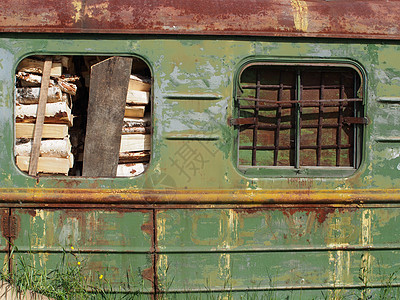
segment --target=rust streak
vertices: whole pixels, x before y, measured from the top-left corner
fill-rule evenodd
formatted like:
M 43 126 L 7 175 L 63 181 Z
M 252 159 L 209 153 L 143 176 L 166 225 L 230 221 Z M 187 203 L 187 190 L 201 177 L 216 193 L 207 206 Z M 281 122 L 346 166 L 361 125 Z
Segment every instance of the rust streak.
M 0 31 L 5 32 L 113 33 L 142 34 L 191 34 L 224 35 L 281 36 L 369 38 L 400 39 L 400 24 L 397 20 L 400 13 L 400 6 L 397 1 L 314 1 L 300 1 L 258 0 L 250 1 L 240 0 L 218 1 L 206 0 L 202 1 L 166 0 L 133 1 L 127 0 L 74 0 L 61 5 L 56 1 L 35 2 L 35 5 L 26 5 L 26 0 L 5 0 L 0 2 Z

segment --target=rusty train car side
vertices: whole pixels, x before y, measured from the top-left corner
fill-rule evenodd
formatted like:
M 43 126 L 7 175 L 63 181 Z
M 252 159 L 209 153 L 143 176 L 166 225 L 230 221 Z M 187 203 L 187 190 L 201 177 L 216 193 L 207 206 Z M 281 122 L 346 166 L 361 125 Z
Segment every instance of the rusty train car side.
M 400 114 L 400 26 L 397 21 L 400 10 L 399 1 L 239 1 L 147 1 L 143 2 L 83 0 L 70 1 L 61 8 L 59 2 L 49 1 L 26 5 L 24 0 L 0 2 L 0 149 L 1 257 L 11 270 L 15 263 L 9 253 L 33 253 L 38 266 L 52 268 L 62 256 L 64 249 L 71 249 L 82 257 L 84 271 L 106 280 L 119 294 L 140 293 L 149 298 L 184 299 L 214 297 L 218 299 L 265 298 L 369 298 L 396 291 L 400 284 L 396 276 L 400 267 L 400 237 L 398 233 L 400 210 L 400 130 L 397 125 Z M 18 169 L 15 162 L 15 74 L 18 63 L 33 55 L 82 57 L 101 56 L 131 56 L 147 66 L 152 79 L 151 94 L 152 126 L 151 159 L 146 171 L 137 177 L 111 178 L 68 176 L 29 176 Z

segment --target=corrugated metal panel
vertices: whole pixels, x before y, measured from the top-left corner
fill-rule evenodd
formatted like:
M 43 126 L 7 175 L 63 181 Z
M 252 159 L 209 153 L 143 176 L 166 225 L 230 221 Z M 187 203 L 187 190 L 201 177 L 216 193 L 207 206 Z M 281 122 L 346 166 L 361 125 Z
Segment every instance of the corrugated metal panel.
M 134 1 L 122 0 L 76 0 L 60 4 L 60 1 L 31 1 L 28 6 L 24 0 L 6 0 L 0 2 L 0 31 L 9 32 L 116 33 L 149 34 L 200 34 L 274 36 L 305 36 L 374 38 L 395 39 L 400 38 L 400 26 L 397 21 L 400 10 L 399 1 L 311 1 L 293 0 L 289 1 L 269 0 L 265 1 L 261 0 L 248 1 L 242 0 L 209 0 L 199 1 L 165 0 Z

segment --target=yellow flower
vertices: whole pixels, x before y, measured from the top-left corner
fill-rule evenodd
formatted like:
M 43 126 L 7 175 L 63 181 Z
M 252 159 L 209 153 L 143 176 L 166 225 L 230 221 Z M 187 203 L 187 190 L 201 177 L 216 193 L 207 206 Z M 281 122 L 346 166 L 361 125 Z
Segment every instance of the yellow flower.
M 101 275 L 100 274 L 99 279 L 102 279 L 103 277 L 103 275 Z
M 81 265 L 81 262 L 78 261 L 77 264 L 80 265 Z
M 74 250 L 74 248 L 75 247 L 71 246 L 71 250 Z

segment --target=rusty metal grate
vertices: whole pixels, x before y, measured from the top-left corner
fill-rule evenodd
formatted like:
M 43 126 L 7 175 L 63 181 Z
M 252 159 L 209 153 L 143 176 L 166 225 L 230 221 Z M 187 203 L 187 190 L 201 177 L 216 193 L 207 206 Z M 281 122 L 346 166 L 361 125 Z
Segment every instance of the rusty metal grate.
M 359 162 L 360 143 L 361 138 L 360 129 L 366 122 L 362 114 L 363 98 L 358 96 L 361 85 L 360 77 L 353 68 L 333 67 L 301 67 L 285 66 L 279 67 L 267 65 L 255 65 L 247 68 L 243 71 L 240 80 L 240 88 L 236 96 L 236 106 L 238 110 L 238 118 L 231 121 L 232 125 L 236 125 L 239 130 L 239 166 L 289 166 L 297 168 L 304 166 L 347 167 L 356 168 Z

